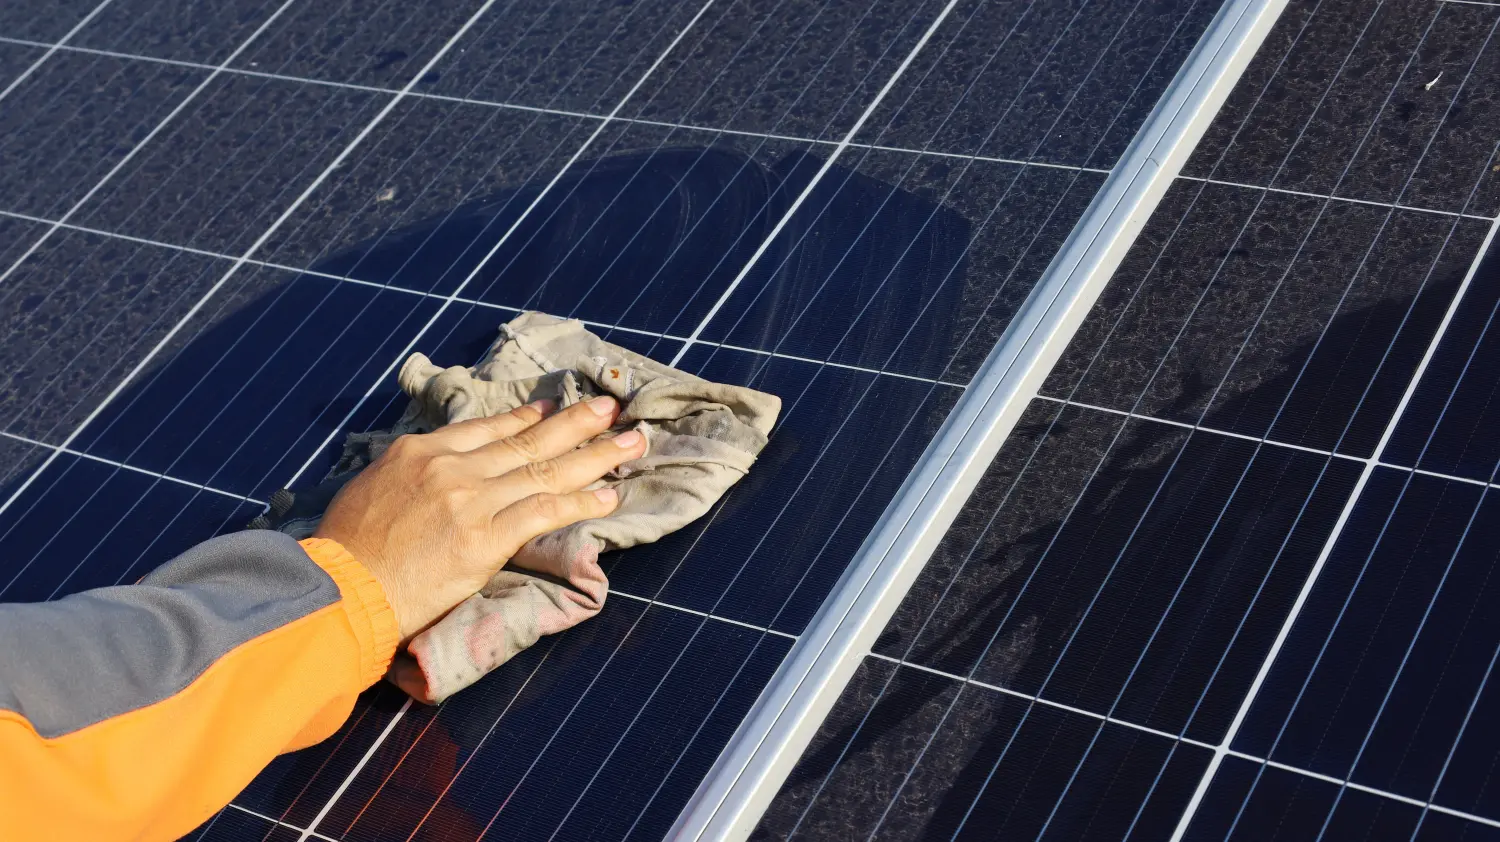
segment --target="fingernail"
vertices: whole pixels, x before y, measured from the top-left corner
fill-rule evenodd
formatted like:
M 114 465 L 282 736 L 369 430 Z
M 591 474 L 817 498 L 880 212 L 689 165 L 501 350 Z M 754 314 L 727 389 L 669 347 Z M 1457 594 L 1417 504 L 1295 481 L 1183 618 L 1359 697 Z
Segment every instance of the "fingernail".
M 618 499 L 618 492 L 613 488 L 607 487 L 596 490 L 594 494 L 598 500 L 606 505 L 614 505 Z
M 641 440 L 641 433 L 635 430 L 630 430 L 613 438 L 614 443 L 621 449 L 629 449 L 635 447 Z
M 607 396 L 601 396 L 588 401 L 588 405 L 595 414 L 601 416 L 608 415 L 612 410 L 615 404 L 614 399 Z
M 537 410 L 544 416 L 550 415 L 556 406 L 555 402 L 549 399 L 539 399 L 530 403 L 529 406 Z

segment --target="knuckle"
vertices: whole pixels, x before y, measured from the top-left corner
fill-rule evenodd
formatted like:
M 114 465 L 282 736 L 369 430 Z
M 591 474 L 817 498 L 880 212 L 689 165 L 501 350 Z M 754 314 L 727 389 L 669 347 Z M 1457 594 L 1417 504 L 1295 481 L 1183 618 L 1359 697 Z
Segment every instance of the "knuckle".
M 556 486 L 560 478 L 560 468 L 555 460 L 542 460 L 528 463 L 525 467 L 526 474 L 529 479 L 542 487 L 551 489 Z
M 387 453 L 397 458 L 403 458 L 409 455 L 418 446 L 417 437 L 411 434 L 403 434 L 394 439 L 387 447 Z
M 437 480 L 453 474 L 457 466 L 457 461 L 454 456 L 447 454 L 437 454 L 424 461 L 421 466 L 421 474 L 424 479 L 430 481 Z
M 534 462 L 539 460 L 541 455 L 540 443 L 535 434 L 528 430 L 505 440 L 512 452 L 528 462 Z
M 457 489 L 446 489 L 437 494 L 444 508 L 450 512 L 461 510 L 465 506 L 466 500 L 466 496 Z
M 552 521 L 562 516 L 564 512 L 562 501 L 557 496 L 548 494 L 540 494 L 529 497 L 529 504 L 534 514 L 546 521 Z

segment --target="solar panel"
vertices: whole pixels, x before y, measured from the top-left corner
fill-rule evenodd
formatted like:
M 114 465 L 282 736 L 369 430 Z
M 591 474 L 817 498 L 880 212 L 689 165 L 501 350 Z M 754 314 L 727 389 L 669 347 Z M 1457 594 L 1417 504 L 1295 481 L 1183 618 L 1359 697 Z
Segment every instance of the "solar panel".
M 1292 3 L 1180 176 L 766 814 L 758 838 L 1484 839 L 1497 833 L 1493 672 L 1500 635 L 1489 596 L 1497 546 L 1487 512 L 1498 454 L 1485 431 L 1496 368 L 1485 365 L 1500 281 L 1494 248 L 1497 159 L 1489 112 L 1500 7 L 1492 3 Z
M 0 295 L 7 321 L 0 600 L 37 600 L 133 579 L 192 543 L 244 524 L 276 488 L 321 477 L 345 432 L 382 426 L 402 408 L 391 371 L 413 349 L 443 364 L 471 363 L 519 308 L 580 317 L 605 338 L 705 376 L 781 394 L 784 416 L 758 467 L 699 524 L 606 562 L 613 593 L 601 617 L 538 645 L 441 707 L 414 706 L 389 686 L 371 689 L 335 738 L 276 762 L 196 838 L 661 838 L 848 566 L 1215 16 L 1212 0 L 641 1 L 604 5 L 573 0 L 342 4 L 111 0 L 14 4 L 0 11 Z M 1398 830 L 1442 839 L 1498 826 L 1487 780 L 1488 520 L 1478 516 L 1496 461 L 1485 432 L 1493 269 L 1469 275 L 1496 211 L 1490 41 L 1500 8 L 1485 3 L 1293 3 L 769 811 L 759 836 L 1329 837 Z

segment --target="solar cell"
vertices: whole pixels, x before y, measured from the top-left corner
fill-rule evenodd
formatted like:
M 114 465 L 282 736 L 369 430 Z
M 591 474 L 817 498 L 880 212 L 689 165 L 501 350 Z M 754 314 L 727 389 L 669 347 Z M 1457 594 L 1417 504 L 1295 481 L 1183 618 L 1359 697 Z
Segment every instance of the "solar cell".
M 0 142 L 0 153 L 3 157 L 3 188 L 10 198 L 7 209 L 55 220 L 86 196 L 129 150 L 120 138 L 140 138 L 163 120 L 206 76 L 196 69 L 144 64 L 127 60 L 62 51 L 52 55 L 6 97 L 5 136 Z M 101 91 L 113 91 L 115 95 L 100 102 Z
M 59 41 L 65 39 L 83 24 L 87 24 L 93 20 L 97 4 L 86 0 L 45 0 L 39 3 L 8 7 L 0 19 L 0 29 L 13 37 L 32 38 L 48 41 Z

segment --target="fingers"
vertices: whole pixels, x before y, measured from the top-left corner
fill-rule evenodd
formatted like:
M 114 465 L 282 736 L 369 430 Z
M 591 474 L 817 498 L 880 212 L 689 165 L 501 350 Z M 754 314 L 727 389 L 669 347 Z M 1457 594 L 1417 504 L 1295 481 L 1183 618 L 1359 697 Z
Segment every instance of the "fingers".
M 618 413 L 618 404 L 610 397 L 601 397 L 576 404 L 514 434 L 473 449 L 473 455 L 483 462 L 483 472 L 490 477 L 502 476 L 529 463 L 542 462 L 567 454 L 585 441 L 607 430 L 614 422 Z M 546 488 L 538 487 L 533 491 L 572 491 L 580 485 L 570 487 Z
M 630 430 L 616 436 L 576 449 L 556 458 L 530 463 L 490 481 L 492 504 L 499 508 L 535 494 L 564 494 L 578 490 L 594 482 L 622 463 L 643 456 L 647 445 L 644 436 L 638 431 Z
M 463 452 L 470 451 L 521 433 L 541 422 L 553 409 L 555 405 L 551 400 L 539 400 L 499 415 L 472 419 L 442 427 L 426 435 L 428 442 L 452 451 Z
M 493 518 L 493 534 L 501 544 L 499 558 L 508 559 L 530 540 L 540 535 L 557 530 L 583 520 L 603 517 L 614 511 L 618 504 L 617 491 L 608 488 L 594 491 L 576 491 L 564 494 L 535 494 L 524 498 L 502 509 Z

